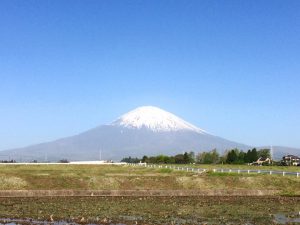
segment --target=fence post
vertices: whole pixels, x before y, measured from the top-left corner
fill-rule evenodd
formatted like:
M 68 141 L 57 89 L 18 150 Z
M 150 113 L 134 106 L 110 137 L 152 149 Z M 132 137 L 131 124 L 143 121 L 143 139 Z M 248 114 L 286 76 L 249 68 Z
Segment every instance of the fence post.
M 299 177 L 299 173 L 297 171 L 297 179 Z
M 240 170 L 238 170 L 238 174 L 240 174 Z
M 285 172 L 283 172 L 283 176 L 285 176 Z
M 222 168 L 221 170 L 222 174 L 224 171 Z
M 270 175 L 272 175 L 272 171 L 270 171 Z
M 249 175 L 250 171 L 250 170 L 248 170 L 247 172 Z

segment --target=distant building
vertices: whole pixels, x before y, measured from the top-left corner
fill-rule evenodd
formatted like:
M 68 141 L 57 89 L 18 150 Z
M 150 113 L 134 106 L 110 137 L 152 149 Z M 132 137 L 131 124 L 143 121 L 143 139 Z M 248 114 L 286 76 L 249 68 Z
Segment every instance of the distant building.
M 251 164 L 254 165 L 262 165 L 265 164 L 263 165 L 267 164 L 271 164 L 272 160 L 268 157 L 267 158 L 263 157 L 259 157 L 261 158 L 257 158 L 259 159 Z
M 292 165 L 296 166 L 300 164 L 300 158 L 297 156 L 291 155 L 288 155 L 284 156 L 282 160 L 284 163 L 284 164 L 288 165 Z

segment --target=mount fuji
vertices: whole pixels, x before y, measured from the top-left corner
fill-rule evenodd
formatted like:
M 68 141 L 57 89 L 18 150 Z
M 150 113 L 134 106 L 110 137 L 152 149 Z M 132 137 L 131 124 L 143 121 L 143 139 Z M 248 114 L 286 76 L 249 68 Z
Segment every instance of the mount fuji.
M 129 112 L 120 117 L 108 125 L 102 125 L 77 135 L 49 142 L 16 149 L 1 151 L 1 155 L 9 155 L 11 159 L 19 161 L 29 161 L 33 160 L 44 161 L 45 157 L 49 161 L 56 161 L 62 159 L 67 159 L 72 161 L 83 160 L 99 160 L 100 151 L 103 159 L 110 160 L 119 160 L 126 156 L 140 157 L 144 155 L 154 155 L 161 154 L 172 155 L 186 151 L 193 151 L 198 152 L 211 150 L 215 148 L 221 152 L 227 149 L 236 148 L 246 150 L 250 148 L 249 146 L 224 139 L 213 135 L 195 126 L 172 114 L 156 107 L 150 106 L 144 106 Z

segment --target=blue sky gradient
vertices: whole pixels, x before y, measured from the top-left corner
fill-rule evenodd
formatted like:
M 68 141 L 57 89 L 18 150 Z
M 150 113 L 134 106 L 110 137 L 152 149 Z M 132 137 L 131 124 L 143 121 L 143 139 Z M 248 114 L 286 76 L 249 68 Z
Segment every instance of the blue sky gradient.
M 295 147 L 300 147 L 299 129 L 300 121 L 300 1 L 278 1 L 274 0 L 252 1 L 233 0 L 229 1 L 192 1 L 161 0 L 157 1 L 107 1 L 59 1 L 1 0 L 0 8 L 0 149 L 19 147 L 72 135 L 111 121 L 122 114 L 138 106 L 149 105 L 157 106 L 175 114 L 211 133 L 231 140 L 251 145 L 281 145 Z

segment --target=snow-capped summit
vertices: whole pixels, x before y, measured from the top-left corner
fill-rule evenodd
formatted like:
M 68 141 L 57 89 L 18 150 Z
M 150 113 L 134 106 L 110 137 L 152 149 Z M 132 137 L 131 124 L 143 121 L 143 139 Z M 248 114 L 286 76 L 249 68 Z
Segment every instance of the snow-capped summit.
M 111 125 L 118 126 L 122 126 L 128 128 L 140 129 L 141 128 L 147 128 L 155 132 L 159 132 L 176 131 L 185 130 L 192 131 L 200 133 L 206 133 L 205 131 L 193 125 L 174 115 L 168 112 L 156 107 L 152 106 L 144 106 L 135 109 L 125 114 L 112 123 Z
M 156 107 L 148 106 L 138 108 L 122 116 L 110 124 L 102 125 L 96 127 L 79 134 L 52 141 L 17 149 L 13 149 L 2 151 L 2 155 L 7 155 L 16 159 L 21 158 L 25 161 L 32 161 L 33 158 L 39 161 L 43 161 L 46 154 L 50 161 L 57 161 L 61 159 L 67 159 L 71 161 L 86 161 L 98 159 L 100 150 L 103 159 L 119 160 L 124 157 L 130 156 L 141 157 L 144 155 L 153 156 L 162 154 L 165 155 L 172 155 L 181 153 L 184 151 L 195 151 L 217 149 L 221 152 L 230 149 L 237 148 L 245 150 L 250 148 L 249 146 L 230 141 L 217 136 L 212 135 L 200 129 L 170 113 Z

